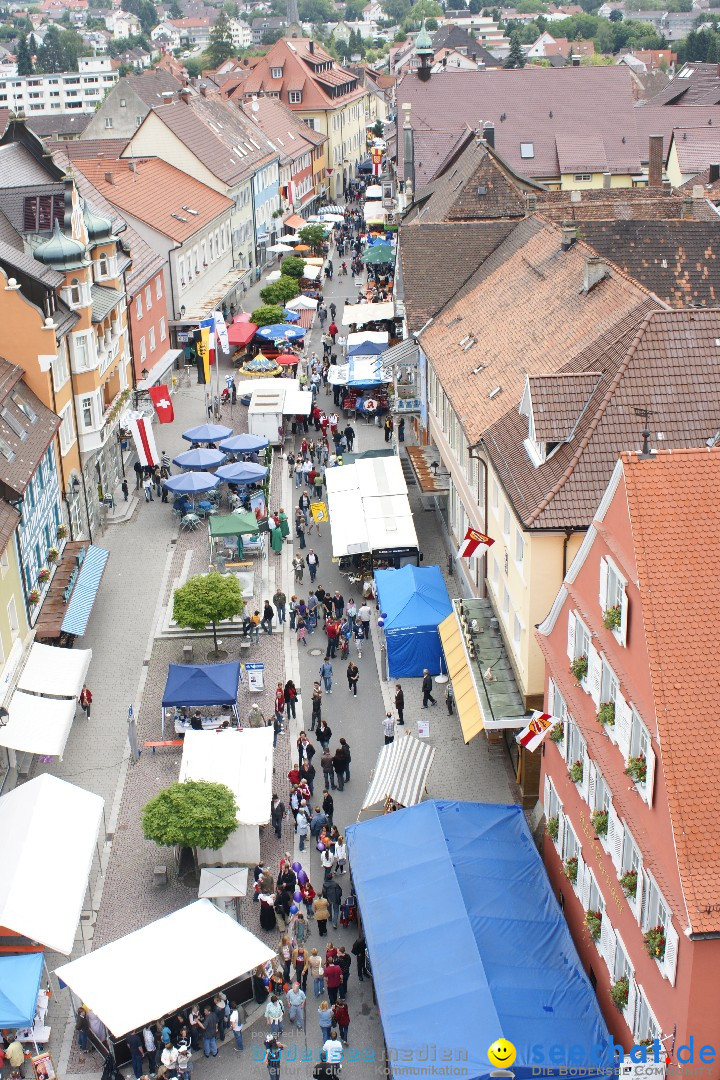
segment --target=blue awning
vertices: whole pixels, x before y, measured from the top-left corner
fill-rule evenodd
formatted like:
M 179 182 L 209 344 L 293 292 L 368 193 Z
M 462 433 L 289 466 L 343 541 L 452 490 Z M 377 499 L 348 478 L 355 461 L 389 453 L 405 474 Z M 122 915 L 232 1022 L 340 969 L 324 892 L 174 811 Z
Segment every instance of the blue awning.
M 35 1015 L 37 997 L 43 972 L 43 952 L 0 957 L 0 1028 L 20 1028 L 31 1026 Z
M 85 633 L 109 554 L 107 550 L 92 544 L 88 549 L 84 559 L 61 626 L 63 632 L 81 636 Z

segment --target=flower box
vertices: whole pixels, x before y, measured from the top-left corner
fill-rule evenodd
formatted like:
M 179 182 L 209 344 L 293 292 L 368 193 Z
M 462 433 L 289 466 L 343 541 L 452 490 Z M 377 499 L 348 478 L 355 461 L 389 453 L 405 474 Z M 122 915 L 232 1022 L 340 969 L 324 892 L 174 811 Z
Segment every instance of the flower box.
M 570 669 L 571 673 L 578 683 L 580 683 L 586 678 L 588 671 L 588 659 L 587 655 L 583 655 L 576 658 L 571 662 Z
M 43 584 L 48 581 L 50 576 L 50 572 L 49 568 L 45 567 L 38 572 L 37 579 L 41 584 Z
M 557 840 L 559 832 L 559 818 L 556 816 L 548 819 L 546 825 L 547 832 L 553 841 Z
M 57 547 L 52 547 L 48 550 L 46 558 L 49 563 L 53 563 L 57 561 L 59 557 L 59 551 Z
M 627 776 L 631 777 L 636 784 L 645 784 L 647 775 L 647 763 L 643 754 L 636 757 L 630 757 L 627 762 L 624 772 Z
M 564 873 L 568 879 L 573 885 L 577 883 L 578 865 L 578 858 L 573 856 L 565 860 L 563 864 Z
M 604 727 L 607 726 L 613 727 L 615 723 L 615 704 L 612 702 L 604 702 L 600 704 L 596 718 L 599 724 Z
M 31 589 L 28 595 L 28 603 L 32 606 L 36 605 L 40 599 L 40 591 L 37 589 Z
M 600 939 L 602 914 L 598 911 L 588 911 L 585 915 L 584 923 L 590 934 L 591 939 L 596 942 Z
M 633 870 L 629 870 L 622 875 L 619 880 L 620 885 L 625 895 L 634 899 L 637 893 L 637 889 L 638 877 L 637 872 Z
M 646 950 L 651 957 L 659 961 L 663 960 L 665 954 L 666 942 L 665 930 L 662 925 L 658 925 L 645 932 L 643 939 Z
M 603 613 L 603 623 L 606 629 L 613 631 L 620 628 L 622 620 L 622 614 L 620 606 L 616 605 L 609 608 Z
M 627 1006 L 629 998 L 629 981 L 627 977 L 622 977 L 612 984 L 610 991 L 611 998 L 615 1006 L 622 1012 Z
M 572 781 L 576 784 L 581 783 L 583 778 L 583 762 L 579 759 L 570 765 L 569 770 L 569 775 Z
M 561 723 L 557 723 L 552 727 L 550 734 L 550 738 L 556 745 L 564 741 L 564 725 Z
M 605 811 L 596 811 L 592 813 L 591 818 L 592 823 L 598 836 L 606 836 L 608 829 L 608 813 Z
M 58 540 L 62 540 L 66 538 L 68 534 L 68 530 L 66 525 L 61 525 L 57 527 L 56 535 Z

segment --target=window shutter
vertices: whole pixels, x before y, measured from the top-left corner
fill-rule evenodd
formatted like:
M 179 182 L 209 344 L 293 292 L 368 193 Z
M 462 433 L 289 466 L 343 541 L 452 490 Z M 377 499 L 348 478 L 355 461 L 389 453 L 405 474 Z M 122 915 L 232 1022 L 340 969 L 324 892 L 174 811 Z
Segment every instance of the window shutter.
M 622 856 L 622 848 L 624 836 L 624 829 L 611 802 L 608 808 L 608 831 L 607 835 L 609 852 L 613 864 L 618 872 L 620 872 Z
M 602 667 L 600 655 L 592 644 L 590 643 L 588 655 L 588 664 L 587 687 L 594 703 L 598 708 L 600 703 L 601 681 Z
M 635 901 L 630 900 L 631 906 L 634 904 L 634 910 L 635 916 L 639 924 L 642 925 L 642 914 L 644 899 L 644 875 L 641 868 L 638 874 Z
M 606 558 L 600 558 L 599 601 L 600 607 L 602 612 L 606 611 L 607 603 L 608 566 Z
M 599 944 L 599 950 L 608 967 L 612 981 L 614 974 L 614 969 L 616 945 L 615 933 L 605 912 L 603 912 L 601 923 L 601 934 Z
M 671 922 L 666 926 L 666 945 L 663 966 L 663 972 L 673 986 L 675 985 L 678 948 L 679 942 L 679 936 L 676 931 Z
M 580 793 L 585 802 L 589 804 L 589 784 L 590 760 L 587 752 L 587 748 L 585 748 L 582 755 L 583 769 L 583 776 L 580 788 Z
M 588 876 L 585 862 L 579 849 L 577 855 L 578 860 L 577 879 L 576 878 L 575 888 L 579 897 L 583 899 L 585 877 Z M 588 891 L 589 889 L 589 879 L 588 881 Z
M 583 863 L 584 876 L 581 884 L 580 893 L 581 902 L 583 907 L 586 911 L 589 909 L 590 895 L 592 879 L 592 875 L 590 869 Z
M 602 912 L 600 938 L 598 943 L 598 948 L 601 955 L 605 958 L 607 954 L 607 942 L 611 929 L 606 913 Z
M 635 1021 L 635 1016 L 637 1003 L 638 989 L 637 985 L 631 974 L 629 979 L 628 1002 L 625 1012 L 626 1021 L 634 1037 L 636 1028 Z
M 564 737 L 561 743 L 557 744 L 562 758 L 567 762 L 569 730 L 569 719 L 565 719 L 563 722 Z
M 544 812 L 547 820 L 549 817 L 550 795 L 551 794 L 550 781 L 547 773 L 544 778 Z
M 644 798 L 648 805 L 652 805 L 654 786 L 654 781 L 656 762 L 656 756 L 650 744 L 648 743 L 646 762 L 646 779 L 644 787 Z
M 597 770 L 595 764 L 588 759 L 588 784 L 587 801 L 592 813 L 595 809 L 595 796 L 596 790 Z
M 616 741 L 623 758 L 627 759 L 629 753 L 631 733 L 632 717 L 632 710 L 620 692 L 616 698 L 615 721 L 615 733 Z
M 559 816 L 557 846 L 559 852 L 562 858 L 565 829 L 565 813 L 560 809 Z
M 642 889 L 639 910 L 639 925 L 644 932 L 648 927 L 649 923 L 648 914 L 648 910 L 650 899 L 649 891 L 650 885 L 650 881 L 646 873 L 643 869 L 641 872 L 642 882 Z M 640 881 L 638 881 L 638 889 L 640 889 Z
M 629 610 L 627 592 L 627 585 L 623 590 L 621 601 L 621 623 L 616 634 L 617 639 L 622 646 L 626 646 L 628 626 L 628 618 Z
M 549 677 L 547 692 L 547 711 L 550 715 L 554 715 L 555 683 L 553 679 Z
M 575 649 L 575 640 L 576 618 L 575 612 L 571 610 L 568 615 L 567 654 L 571 661 L 574 659 Z

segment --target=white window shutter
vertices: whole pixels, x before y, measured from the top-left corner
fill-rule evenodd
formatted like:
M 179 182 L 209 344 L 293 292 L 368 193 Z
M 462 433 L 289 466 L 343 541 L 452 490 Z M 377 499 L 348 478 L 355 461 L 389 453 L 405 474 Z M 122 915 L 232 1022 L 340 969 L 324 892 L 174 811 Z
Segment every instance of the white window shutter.
M 656 764 L 656 756 L 650 744 L 648 744 L 646 763 L 646 778 L 643 795 L 648 805 L 652 805 L 654 786 L 654 780 Z
M 580 795 L 589 806 L 589 784 L 590 762 L 586 747 L 585 747 L 581 758 L 583 765 L 583 776 L 580 788 Z
M 543 801 L 545 817 L 549 819 L 550 795 L 551 791 L 550 780 L 547 773 L 544 778 L 544 801 Z
M 587 687 L 595 705 L 599 707 L 600 701 L 602 666 L 600 655 L 593 645 L 589 645 L 588 664 Z
M 546 710 L 550 715 L 554 715 L 555 685 L 555 681 L 550 677 L 548 681 Z
M 617 871 L 620 871 L 622 856 L 622 848 L 624 836 L 624 829 L 611 802 L 608 808 L 608 833 L 607 833 L 609 853 L 612 861 Z
M 621 604 L 621 623 L 616 633 L 617 640 L 622 646 L 626 645 L 627 638 L 629 605 L 628 606 L 627 585 L 622 591 Z
M 565 719 L 563 722 L 563 727 L 564 735 L 561 743 L 557 744 L 562 758 L 567 762 L 569 729 L 569 720 Z
M 617 944 L 615 934 L 613 928 L 608 924 L 609 930 L 607 938 L 604 957 L 610 973 L 611 981 L 614 980 L 615 957 Z
M 559 853 L 563 858 L 563 847 L 565 831 L 565 815 L 562 809 L 559 813 L 558 832 L 557 845 Z
M 608 564 L 606 558 L 600 558 L 599 600 L 600 607 L 602 612 L 606 611 L 607 603 Z
M 607 955 L 607 943 L 611 928 L 606 913 L 603 911 L 601 922 L 600 938 L 597 944 L 600 952 L 604 959 Z
M 568 613 L 567 654 L 571 661 L 574 659 L 575 649 L 576 613 L 571 610 Z
M 588 910 L 589 906 L 592 876 L 590 868 L 583 864 L 584 873 L 583 880 L 581 884 L 580 893 L 581 902 L 584 910 Z
M 615 716 L 615 736 L 617 744 L 624 758 L 627 759 L 629 753 L 631 733 L 632 717 L 632 710 L 622 695 L 619 692 L 616 699 Z
M 642 924 L 642 911 L 644 895 L 644 876 L 641 868 L 637 879 L 636 897 L 635 895 L 634 908 L 635 916 L 639 924 Z M 630 902 L 632 907 L 633 902 L 632 899 Z
M 588 759 L 588 787 L 587 800 L 591 813 L 595 810 L 595 798 L 597 775 L 597 770 L 595 764 Z
M 638 988 L 632 974 L 629 979 L 628 1002 L 625 1012 L 626 1021 L 634 1037 L 636 1028 L 635 1021 L 635 1017 L 637 1001 Z
M 650 896 L 649 891 L 650 881 L 646 873 L 643 869 L 641 873 L 642 879 L 642 886 L 641 901 L 639 909 L 639 923 L 642 930 L 645 931 L 651 923 L 648 917 L 648 909 Z
M 666 943 L 663 967 L 663 972 L 673 986 L 675 985 L 679 936 L 671 922 L 666 928 Z
M 579 850 L 577 856 L 578 861 L 577 876 L 575 886 L 578 896 L 582 899 L 583 894 L 584 882 L 586 875 L 586 864 Z

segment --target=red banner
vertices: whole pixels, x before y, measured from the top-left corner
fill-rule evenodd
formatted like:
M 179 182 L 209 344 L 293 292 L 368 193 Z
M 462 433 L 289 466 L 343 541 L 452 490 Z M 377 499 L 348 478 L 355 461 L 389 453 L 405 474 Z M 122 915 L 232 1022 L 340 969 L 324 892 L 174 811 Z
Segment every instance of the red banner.
M 149 394 L 153 402 L 158 418 L 160 424 L 171 423 L 174 419 L 174 410 L 168 387 L 166 384 L 149 388 Z

